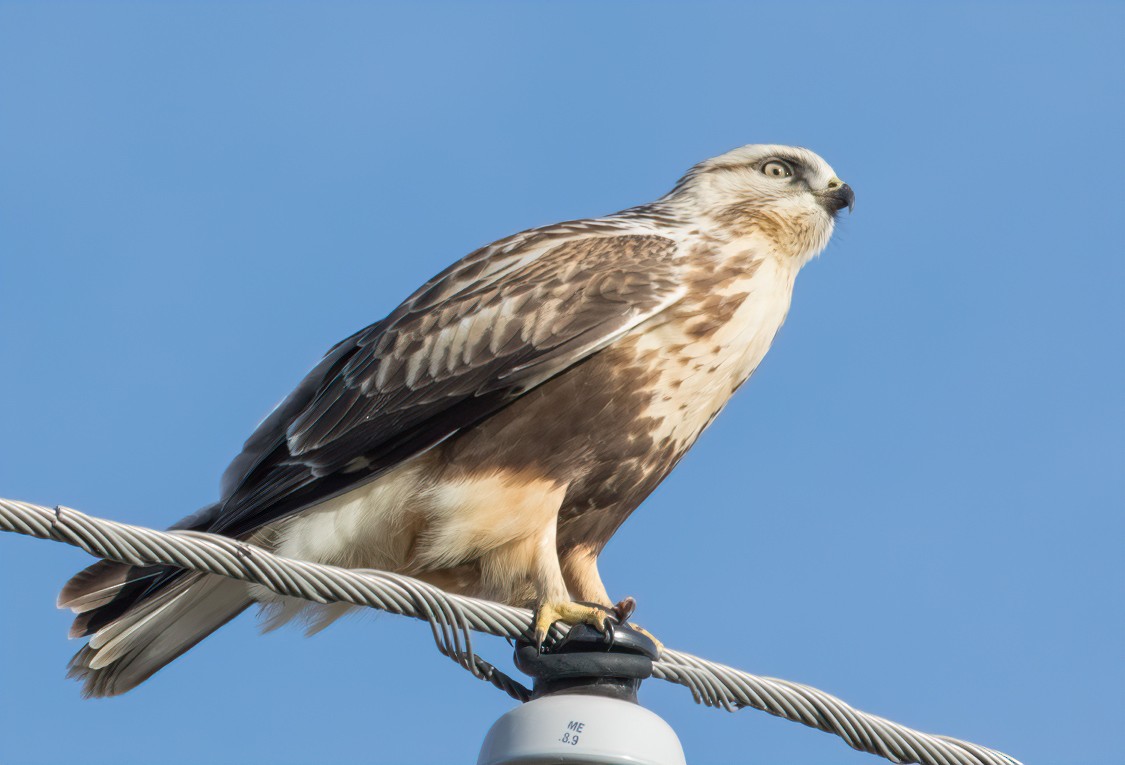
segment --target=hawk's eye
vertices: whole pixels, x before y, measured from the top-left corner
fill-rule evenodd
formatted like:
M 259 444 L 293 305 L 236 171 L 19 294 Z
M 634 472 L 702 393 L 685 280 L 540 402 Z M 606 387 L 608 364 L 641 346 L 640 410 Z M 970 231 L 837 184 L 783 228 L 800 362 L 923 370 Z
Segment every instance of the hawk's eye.
M 784 161 L 775 159 L 767 162 L 761 166 L 761 172 L 770 177 L 779 179 L 792 177 L 794 173 L 790 165 Z

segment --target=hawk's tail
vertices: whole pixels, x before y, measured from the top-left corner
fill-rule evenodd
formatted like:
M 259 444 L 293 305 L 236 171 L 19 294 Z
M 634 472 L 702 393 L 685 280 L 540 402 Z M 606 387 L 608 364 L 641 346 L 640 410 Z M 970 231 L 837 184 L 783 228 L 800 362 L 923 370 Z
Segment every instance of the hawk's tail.
M 57 603 L 78 613 L 71 629 L 71 637 L 90 637 L 89 642 L 71 659 L 68 675 L 84 682 L 84 695 L 97 697 L 117 695 L 133 688 L 248 607 L 253 601 L 247 584 L 223 577 L 162 566 L 142 567 L 108 561 L 100 561 L 75 575 L 64 587 Z

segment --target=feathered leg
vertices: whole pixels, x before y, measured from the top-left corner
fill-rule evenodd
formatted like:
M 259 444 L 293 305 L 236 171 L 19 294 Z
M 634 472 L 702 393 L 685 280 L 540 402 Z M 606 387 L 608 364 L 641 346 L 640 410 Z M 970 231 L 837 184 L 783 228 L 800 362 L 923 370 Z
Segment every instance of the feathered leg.
M 590 545 L 578 545 L 567 550 L 560 554 L 561 569 L 570 594 L 575 600 L 601 604 L 609 611 L 616 623 L 626 623 L 636 608 L 635 598 L 627 597 L 613 605 L 599 573 L 597 566 L 597 554 Z M 658 650 L 662 650 L 662 644 L 646 630 L 632 622 L 629 626 L 641 632 L 656 642 Z
M 558 621 L 571 625 L 585 623 L 611 635 L 615 617 L 611 607 L 597 603 L 574 602 L 563 574 L 556 545 L 557 514 L 564 493 L 560 488 L 543 497 L 549 500 L 550 505 L 534 508 L 540 518 L 531 532 L 491 549 L 480 557 L 482 595 L 509 603 L 525 602 L 533 605 L 535 612 L 532 628 L 534 643 L 541 648 L 552 626 Z M 526 583 L 527 590 L 521 593 L 512 589 L 516 582 Z M 511 513 L 520 512 L 520 508 L 511 504 Z

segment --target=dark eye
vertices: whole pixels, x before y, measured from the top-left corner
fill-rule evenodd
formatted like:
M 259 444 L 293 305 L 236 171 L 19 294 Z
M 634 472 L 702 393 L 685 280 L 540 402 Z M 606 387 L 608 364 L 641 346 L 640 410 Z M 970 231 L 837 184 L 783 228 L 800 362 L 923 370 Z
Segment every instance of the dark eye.
M 770 177 L 779 179 L 792 177 L 794 174 L 791 166 L 787 163 L 781 160 L 774 159 L 767 162 L 761 166 L 761 172 Z

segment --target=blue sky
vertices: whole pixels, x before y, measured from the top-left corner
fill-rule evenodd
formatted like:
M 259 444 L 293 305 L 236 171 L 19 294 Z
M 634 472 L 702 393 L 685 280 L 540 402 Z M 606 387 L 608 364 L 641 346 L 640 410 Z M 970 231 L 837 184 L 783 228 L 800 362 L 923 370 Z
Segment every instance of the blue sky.
M 1122 552 L 1125 440 L 1121 191 L 1125 167 L 1125 14 L 1118 4 L 649 4 L 99 3 L 0 2 L 0 494 L 160 528 L 215 498 L 219 474 L 258 420 L 336 340 L 382 316 L 426 278 L 476 246 L 529 226 L 613 211 L 658 197 L 693 163 L 747 142 L 803 144 L 822 154 L 855 189 L 858 203 L 823 256 L 800 275 L 789 320 L 764 364 L 672 476 L 615 536 L 600 564 L 611 593 L 639 598 L 638 619 L 670 645 L 754 672 L 813 684 L 867 710 L 923 730 L 967 738 L 1035 763 L 1121 763 L 1125 686 Z M 0 542 L 0 760 L 27 763 L 171 763 L 472 762 L 484 732 L 512 703 L 435 653 L 424 624 L 364 614 L 306 641 L 295 629 L 259 636 L 249 616 L 232 623 L 134 692 L 113 700 L 83 701 L 63 670 L 77 643 L 66 640 L 67 615 L 53 608 L 58 586 L 89 557 L 63 546 L 6 535 Z M 651 680 L 641 700 L 675 726 L 691 762 L 875 763 L 825 735 L 749 710 L 732 715 L 695 706 L 685 689 Z M 505 665 L 510 649 L 500 640 L 481 640 L 486 657 Z

